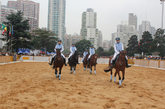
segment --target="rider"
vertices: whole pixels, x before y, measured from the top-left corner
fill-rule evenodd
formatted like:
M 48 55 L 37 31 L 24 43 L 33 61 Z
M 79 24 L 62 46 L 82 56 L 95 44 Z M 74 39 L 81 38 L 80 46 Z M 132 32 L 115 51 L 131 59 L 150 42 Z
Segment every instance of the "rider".
M 88 63 L 89 63 L 91 56 L 95 54 L 95 49 L 93 45 L 92 44 L 89 50 Z
M 120 38 L 118 36 L 116 39 L 116 43 L 114 45 L 114 49 L 115 53 L 112 59 L 111 60 L 111 64 L 110 68 L 112 69 L 115 65 L 115 62 L 114 62 L 116 58 L 117 55 L 121 53 L 120 52 L 124 50 L 123 44 L 120 42 Z M 131 66 L 128 65 L 128 58 L 129 57 L 125 56 L 126 62 L 126 66 L 127 68 Z
M 64 46 L 63 48 L 62 41 L 60 40 L 58 40 L 58 42 L 55 47 L 54 51 L 56 52 L 56 49 L 61 49 L 61 51 L 60 51 L 62 56 L 64 60 L 65 66 L 67 66 L 65 57 L 62 53 L 64 50 Z M 51 61 L 50 65 L 52 65 L 53 62 L 56 55 L 57 54 L 55 54 Z
M 88 54 L 88 50 L 86 48 L 83 54 L 83 57 L 82 62 L 83 62 L 85 58 Z
M 72 44 L 71 48 L 70 46 L 70 54 L 68 58 L 69 60 L 70 58 L 75 52 L 76 50 L 77 52 L 77 47 L 76 49 L 75 44 Z

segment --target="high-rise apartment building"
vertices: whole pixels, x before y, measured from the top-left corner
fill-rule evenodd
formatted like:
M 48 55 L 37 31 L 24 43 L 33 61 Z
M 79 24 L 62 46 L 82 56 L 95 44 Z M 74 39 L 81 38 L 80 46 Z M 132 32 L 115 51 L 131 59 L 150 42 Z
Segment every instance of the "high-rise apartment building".
M 137 16 L 132 13 L 129 13 L 128 25 L 133 25 L 137 31 Z
M 103 37 L 102 36 L 101 30 L 100 32 L 97 28 L 97 15 L 95 11 L 94 13 L 94 10 L 90 8 L 85 12 L 83 12 L 82 17 L 82 24 L 81 31 L 81 35 L 83 39 L 90 40 L 92 44 L 93 44 L 95 48 L 98 48 L 100 44 L 101 43 L 103 43 L 97 40 Z
M 8 6 L 2 5 L 1 6 L 1 12 L 0 10 L 1 14 L 1 21 L 2 23 L 7 21 L 6 17 L 10 14 L 12 13 L 16 13 L 17 11 L 18 10 L 11 8 L 6 7 Z
M 56 36 L 58 36 L 58 38 L 64 40 L 64 37 L 66 33 L 65 22 L 65 12 L 66 4 L 66 0 L 49 0 L 48 15 L 48 30 L 53 31 L 51 32 L 55 33 Z
M 154 34 L 156 33 L 156 29 L 154 27 L 152 27 L 149 21 L 142 21 L 142 24 L 141 25 L 139 25 L 139 39 L 141 39 L 143 34 L 143 32 L 147 31 L 150 32 L 152 34 L 152 36 L 154 36 Z M 153 38 L 154 38 L 154 37 Z
M 35 1 L 25 0 L 19 0 L 15 1 L 8 1 L 8 5 L 7 3 L 8 8 L 12 8 L 18 10 L 18 11 L 22 11 L 24 15 L 24 18 L 29 20 L 30 29 L 33 30 L 38 28 L 39 26 L 39 7 L 40 7 L 39 3 L 33 2 Z

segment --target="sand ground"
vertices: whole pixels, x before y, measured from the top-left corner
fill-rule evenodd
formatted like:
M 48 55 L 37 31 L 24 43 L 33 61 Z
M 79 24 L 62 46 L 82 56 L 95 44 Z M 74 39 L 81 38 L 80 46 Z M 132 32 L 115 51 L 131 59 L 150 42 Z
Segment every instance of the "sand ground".
M 82 65 L 78 65 L 76 75 L 70 74 L 69 67 L 64 67 L 62 74 L 62 80 L 56 79 L 54 75 L 54 70 L 46 63 L 18 63 L 14 64 L 0 66 L 0 109 L 165 109 L 165 71 L 161 70 L 145 68 L 137 67 L 133 67 L 126 70 L 126 78 L 121 89 L 118 85 L 109 81 L 110 77 L 110 73 L 104 73 L 103 70 L 107 65 L 97 65 L 97 75 L 90 75 L 88 71 L 83 71 Z

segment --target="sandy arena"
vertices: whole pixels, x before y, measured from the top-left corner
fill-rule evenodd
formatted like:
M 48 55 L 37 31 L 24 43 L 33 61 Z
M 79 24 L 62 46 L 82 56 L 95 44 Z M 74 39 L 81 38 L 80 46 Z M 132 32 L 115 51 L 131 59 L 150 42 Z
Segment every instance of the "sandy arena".
M 145 68 L 138 67 L 134 67 L 127 69 L 126 74 L 126 78 L 121 89 L 118 85 L 109 81 L 110 77 L 110 74 L 104 73 L 103 70 L 107 65 L 97 65 L 97 75 L 95 76 L 94 74 L 90 75 L 89 72 L 83 71 L 82 65 L 78 66 L 76 75 L 70 74 L 69 67 L 64 67 L 62 74 L 62 80 L 55 79 L 54 70 L 46 63 L 15 63 L 17 64 L 4 65 L 0 66 L 0 109 L 165 109 L 165 71 L 161 70 Z

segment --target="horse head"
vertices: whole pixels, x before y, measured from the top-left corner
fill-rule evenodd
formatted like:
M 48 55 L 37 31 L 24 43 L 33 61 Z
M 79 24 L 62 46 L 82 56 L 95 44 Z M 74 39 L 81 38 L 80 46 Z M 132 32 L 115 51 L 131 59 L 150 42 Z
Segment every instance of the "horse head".
M 124 50 L 120 52 L 120 56 L 125 58 L 127 52 Z
M 56 53 L 58 57 L 59 56 L 61 55 L 61 49 L 56 49 Z

